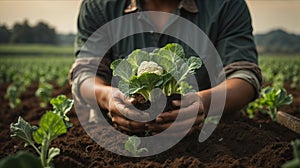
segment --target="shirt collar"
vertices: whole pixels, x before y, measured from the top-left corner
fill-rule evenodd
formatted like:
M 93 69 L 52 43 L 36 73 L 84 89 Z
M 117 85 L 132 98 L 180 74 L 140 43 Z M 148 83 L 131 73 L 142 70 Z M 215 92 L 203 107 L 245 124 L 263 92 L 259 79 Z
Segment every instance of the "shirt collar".
M 183 9 L 191 13 L 198 13 L 199 11 L 195 2 L 195 0 L 181 0 L 178 6 L 179 9 Z M 137 11 L 140 7 L 140 3 L 139 0 L 131 0 L 130 4 L 128 6 L 124 11 L 124 13 L 129 13 Z

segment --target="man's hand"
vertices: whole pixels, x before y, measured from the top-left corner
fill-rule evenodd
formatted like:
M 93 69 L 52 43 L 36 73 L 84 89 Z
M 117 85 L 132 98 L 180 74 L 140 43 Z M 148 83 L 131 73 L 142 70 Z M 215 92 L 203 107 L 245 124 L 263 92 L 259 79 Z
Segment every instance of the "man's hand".
M 132 133 L 145 133 L 145 123 L 141 121 L 149 121 L 149 114 L 141 112 L 136 109 L 131 102 L 134 100 L 130 99 L 122 93 L 121 93 L 119 89 L 112 87 L 105 83 L 102 79 L 96 77 L 94 78 L 89 78 L 84 81 L 81 85 L 80 92 L 83 98 L 84 97 L 86 102 L 94 102 L 95 94 L 97 103 L 100 107 L 107 110 L 109 116 L 117 129 Z
M 195 131 L 200 129 L 203 124 L 205 116 L 203 103 L 202 102 L 201 98 L 195 93 L 190 93 L 188 94 L 183 96 L 181 100 L 173 100 L 172 105 L 176 107 L 180 107 L 179 109 L 167 112 L 165 112 L 156 117 L 156 122 L 146 124 L 146 128 L 153 134 L 155 134 L 159 133 L 168 128 L 172 125 L 170 132 L 167 136 L 178 136 L 178 134 L 185 134 L 189 133 L 189 134 Z M 178 116 L 179 112 L 181 117 L 175 122 L 174 122 Z M 189 125 L 193 125 L 192 129 Z
M 117 129 L 132 133 L 145 133 L 145 122 L 139 122 L 142 121 L 147 121 L 149 118 L 149 114 L 138 110 L 132 104 L 135 100 L 126 96 L 117 89 L 113 87 L 111 97 L 109 103 L 109 109 L 108 107 L 109 114 L 112 120 L 112 121 Z

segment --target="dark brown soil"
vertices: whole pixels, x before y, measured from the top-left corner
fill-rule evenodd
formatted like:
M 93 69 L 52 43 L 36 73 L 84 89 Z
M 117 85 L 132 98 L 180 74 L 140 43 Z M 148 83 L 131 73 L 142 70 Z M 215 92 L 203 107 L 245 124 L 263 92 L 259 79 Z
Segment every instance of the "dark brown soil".
M 54 159 L 54 163 L 57 168 L 98 167 L 146 167 L 150 168 L 159 167 L 253 167 L 279 167 L 288 160 L 293 159 L 292 149 L 290 145 L 290 141 L 300 137 L 300 135 L 293 132 L 273 122 L 258 122 L 249 119 L 238 113 L 234 113 L 222 117 L 221 122 L 210 138 L 203 143 L 199 143 L 196 134 L 184 138 L 180 143 L 168 150 L 160 154 L 154 156 L 141 158 L 135 158 L 120 156 L 110 152 L 101 147 L 92 140 L 83 129 L 78 120 L 75 111 L 73 110 L 68 115 L 74 125 L 67 133 L 54 141 L 53 146 L 61 148 L 61 154 Z M 0 114 L 0 159 L 8 155 L 13 154 L 21 150 L 27 150 L 34 151 L 30 147 L 24 148 L 24 144 L 18 140 L 10 138 L 9 134 L 9 123 L 17 121 L 18 116 L 21 116 L 32 124 L 37 124 L 40 118 L 46 110 L 39 107 L 39 100 L 33 95 L 38 84 L 33 84 L 26 93 L 22 94 L 22 106 L 12 111 L 9 107 L 8 102 L 4 98 L 5 91 L 8 85 L 2 85 L 0 92 L 1 109 Z M 288 90 L 295 95 L 295 101 L 292 105 L 281 109 L 299 116 L 299 109 L 300 99 L 299 90 Z M 56 86 L 53 97 L 59 94 L 65 94 L 71 98 L 70 87 L 67 85 L 60 88 Z M 125 143 L 120 140 L 112 139 L 113 143 Z

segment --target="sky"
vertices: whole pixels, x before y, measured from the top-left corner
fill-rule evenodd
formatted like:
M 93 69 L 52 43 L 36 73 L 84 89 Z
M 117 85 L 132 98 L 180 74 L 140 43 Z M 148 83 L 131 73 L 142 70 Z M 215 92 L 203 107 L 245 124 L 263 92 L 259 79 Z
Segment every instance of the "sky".
M 16 22 L 22 22 L 26 19 L 33 25 L 40 21 L 45 21 L 53 27 L 60 33 L 76 33 L 76 20 L 81 2 L 83 0 L 0 0 L 0 24 L 5 24 L 11 27 Z M 252 16 L 253 25 L 255 34 L 265 33 L 271 30 L 278 29 L 283 29 L 291 33 L 300 34 L 300 0 L 246 0 L 247 3 Z

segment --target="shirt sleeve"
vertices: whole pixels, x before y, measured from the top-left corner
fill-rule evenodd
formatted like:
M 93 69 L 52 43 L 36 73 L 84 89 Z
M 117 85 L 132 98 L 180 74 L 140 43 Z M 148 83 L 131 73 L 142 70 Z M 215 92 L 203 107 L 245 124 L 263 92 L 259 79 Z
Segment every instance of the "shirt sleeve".
M 101 3 L 96 3 L 99 1 L 86 0 L 82 2 L 79 13 L 77 23 L 77 32 L 75 42 L 75 54 L 76 58 L 85 57 L 102 57 L 106 54 L 109 47 L 108 34 L 106 30 L 103 25 L 107 22 L 105 17 L 102 11 L 103 11 Z
M 69 73 L 69 81 L 72 86 L 72 90 L 73 96 L 79 102 L 83 104 L 85 103 L 80 94 L 80 86 L 86 79 L 91 78 L 96 76 L 102 78 L 106 83 L 110 83 L 111 75 L 110 65 L 111 61 L 109 47 L 108 34 L 105 29 L 101 28 L 106 22 L 106 20 L 102 12 L 102 7 L 101 3 L 97 3 L 100 1 L 88 0 L 84 0 L 81 5 L 77 23 L 77 32 L 75 42 L 75 53 L 76 59 Z
M 101 78 L 106 84 L 110 84 L 111 83 L 111 79 L 112 73 L 110 67 L 110 65 L 111 61 L 105 58 L 91 57 L 85 57 L 83 58 L 77 58 L 73 64 L 69 72 L 69 77 L 68 75 L 69 82 L 72 87 L 72 91 L 73 95 L 77 100 L 79 102 L 83 102 L 83 100 L 80 94 L 80 86 L 82 82 L 89 78 L 91 78 L 97 76 Z
M 248 61 L 257 64 L 257 53 L 255 43 L 254 43 L 252 31 L 253 31 L 251 17 L 247 6 L 244 0 L 232 0 L 227 2 L 223 8 L 220 14 L 218 38 L 217 37 L 216 48 L 220 55 L 223 62 L 224 66 L 226 66 L 231 63 L 238 61 Z
M 258 56 L 255 45 L 252 31 L 253 32 L 251 16 L 249 11 L 247 5 L 244 0 L 230 0 L 225 3 L 220 15 L 218 36 L 216 44 L 216 49 L 217 49 L 223 63 L 227 79 L 232 78 L 239 78 L 243 79 L 252 85 L 255 90 L 257 96 L 260 90 L 262 83 L 262 78 L 261 71 L 258 65 Z
M 253 88 L 255 92 L 255 97 L 256 99 L 259 95 L 261 89 L 262 81 L 261 71 L 257 64 L 252 63 L 245 61 L 237 61 L 239 62 L 235 62 L 228 65 L 224 68 L 225 74 L 227 78 L 228 79 L 237 78 L 242 79 L 249 83 Z

